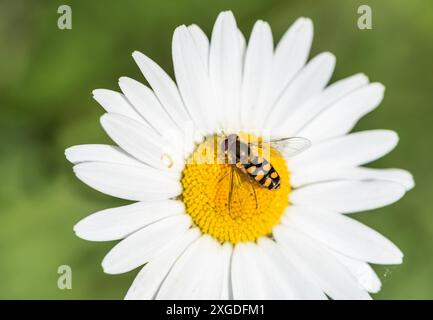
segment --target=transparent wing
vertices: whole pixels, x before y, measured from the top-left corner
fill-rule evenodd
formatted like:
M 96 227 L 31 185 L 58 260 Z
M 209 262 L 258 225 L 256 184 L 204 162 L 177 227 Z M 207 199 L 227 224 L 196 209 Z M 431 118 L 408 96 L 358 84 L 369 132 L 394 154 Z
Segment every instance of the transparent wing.
M 306 138 L 300 137 L 287 137 L 289 138 L 284 138 L 265 140 L 260 140 L 256 142 L 251 142 L 250 145 L 259 147 L 260 148 L 268 148 L 271 146 L 281 153 L 284 157 L 288 158 L 300 153 L 307 149 L 311 146 L 311 141 Z
M 244 213 L 248 213 L 246 211 L 253 209 L 254 210 L 258 208 L 257 196 L 255 188 L 257 187 L 248 175 L 238 170 L 234 165 L 230 165 L 230 168 L 226 175 L 221 178 L 218 184 L 218 196 L 223 198 L 229 212 L 235 214 L 235 216 L 241 212 Z M 255 204 L 253 208 L 246 206 L 247 203 L 251 204 L 251 203 Z
M 285 157 L 292 157 L 302 152 L 307 149 L 311 146 L 311 141 L 305 138 L 301 137 L 291 137 L 289 138 L 285 138 L 270 140 L 271 146 L 281 153 Z

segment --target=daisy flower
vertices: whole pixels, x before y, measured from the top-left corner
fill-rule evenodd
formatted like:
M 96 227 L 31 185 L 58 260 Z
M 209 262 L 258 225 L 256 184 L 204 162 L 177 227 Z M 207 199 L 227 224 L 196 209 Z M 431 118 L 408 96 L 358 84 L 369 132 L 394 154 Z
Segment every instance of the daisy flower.
M 96 89 L 92 94 L 107 112 L 100 119 L 104 129 L 116 145 L 79 145 L 66 149 L 66 158 L 73 163 L 76 176 L 87 185 L 105 194 L 135 202 L 125 206 L 102 210 L 83 219 L 73 228 L 79 237 L 93 241 L 122 240 L 103 258 L 102 267 L 107 274 L 121 274 L 143 266 L 126 295 L 127 299 L 365 299 L 380 290 L 381 282 L 369 264 L 400 264 L 404 255 L 392 242 L 377 232 L 350 217 L 351 213 L 379 208 L 397 202 L 414 184 L 411 174 L 401 169 L 375 169 L 362 166 L 389 153 L 398 143 L 398 134 L 389 130 L 372 130 L 350 133 L 359 119 L 376 108 L 383 98 L 384 85 L 370 82 L 364 74 L 356 74 L 327 86 L 335 67 L 335 56 L 328 52 L 320 53 L 307 62 L 313 35 L 311 19 L 300 18 L 289 28 L 275 48 L 270 27 L 266 22 L 256 21 L 247 44 L 231 12 L 221 12 L 217 18 L 210 41 L 198 25 L 180 26 L 174 32 L 172 46 L 175 82 L 150 58 L 139 52 L 134 52 L 133 57 L 150 86 L 123 76 L 118 82 L 122 93 L 103 89 Z M 311 148 L 290 158 L 270 144 L 269 162 L 279 175 L 279 188 L 269 189 L 254 181 L 232 164 L 204 160 L 212 149 L 222 149 L 220 144 L 230 133 L 242 139 L 272 137 L 302 137 L 311 141 Z

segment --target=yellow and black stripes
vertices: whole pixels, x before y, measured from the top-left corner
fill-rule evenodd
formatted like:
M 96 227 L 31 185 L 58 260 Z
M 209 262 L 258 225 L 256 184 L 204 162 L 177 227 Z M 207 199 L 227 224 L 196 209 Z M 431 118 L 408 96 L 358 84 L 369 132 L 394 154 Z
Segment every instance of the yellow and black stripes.
M 229 164 L 235 164 L 238 169 L 247 174 L 262 186 L 270 190 L 279 189 L 280 187 L 280 176 L 270 162 L 266 159 L 255 154 L 248 143 L 242 142 L 237 135 L 232 134 L 222 141 L 221 148 L 226 154 Z
M 264 187 L 268 188 L 269 190 L 278 189 L 280 186 L 280 178 L 274 167 L 270 163 L 269 161 L 261 157 L 257 156 L 253 156 L 250 162 L 245 164 L 241 164 L 246 172 L 248 174 L 257 182 Z

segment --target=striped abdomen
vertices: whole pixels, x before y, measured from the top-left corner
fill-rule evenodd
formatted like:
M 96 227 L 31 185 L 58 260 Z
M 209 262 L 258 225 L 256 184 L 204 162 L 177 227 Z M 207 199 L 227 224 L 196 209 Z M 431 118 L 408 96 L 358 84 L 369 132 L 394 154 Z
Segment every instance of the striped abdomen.
M 270 190 L 276 189 L 280 189 L 280 176 L 270 162 L 262 157 L 252 155 L 250 161 L 246 163 L 237 162 L 237 166 L 246 173 L 262 186 Z

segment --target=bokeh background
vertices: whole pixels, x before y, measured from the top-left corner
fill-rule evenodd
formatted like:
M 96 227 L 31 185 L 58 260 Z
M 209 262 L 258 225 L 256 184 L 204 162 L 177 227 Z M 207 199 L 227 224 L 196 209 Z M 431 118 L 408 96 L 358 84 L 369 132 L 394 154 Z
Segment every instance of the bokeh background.
M 63 154 L 65 148 L 75 144 L 109 142 L 99 125 L 100 107 L 91 97 L 91 91 L 96 88 L 117 89 L 117 78 L 126 75 L 144 81 L 131 57 L 133 50 L 140 50 L 156 60 L 172 75 L 171 52 L 171 38 L 174 28 L 181 24 L 198 23 L 209 36 L 218 11 L 229 9 L 234 11 L 240 28 L 248 38 L 255 19 L 263 19 L 270 23 L 277 40 L 298 16 L 312 17 L 315 27 L 315 37 L 311 55 L 327 50 L 338 56 L 333 81 L 358 72 L 365 72 L 372 80 L 384 83 L 387 89 L 383 104 L 359 123 L 357 129 L 389 128 L 398 131 L 401 140 L 398 148 L 384 158 L 374 163 L 373 167 L 400 167 L 410 170 L 416 178 L 416 187 L 396 204 L 367 214 L 357 214 L 359 219 L 391 238 L 406 253 L 402 266 L 376 268 L 383 283 L 383 291 L 373 296 L 378 299 L 433 299 L 433 124 L 433 2 L 425 0 L 367 0 L 359 1 L 337 0 L 316 1 L 260 0 L 216 0 L 38 1 L 0 0 L 0 298 L 97 299 L 122 299 L 137 271 L 115 276 L 103 274 L 100 261 L 115 243 L 92 243 L 77 238 L 72 231 L 73 225 L 86 215 L 99 210 L 126 203 L 92 190 L 77 180 Z M 73 290 L 58 290 L 57 285 L 57 267 L 64 264 L 71 265 L 73 272 Z M 366 3 L 373 9 L 373 30 L 357 29 L 357 7 Z M 57 25 L 57 9 L 62 3 L 72 6 L 72 30 L 58 30 Z

